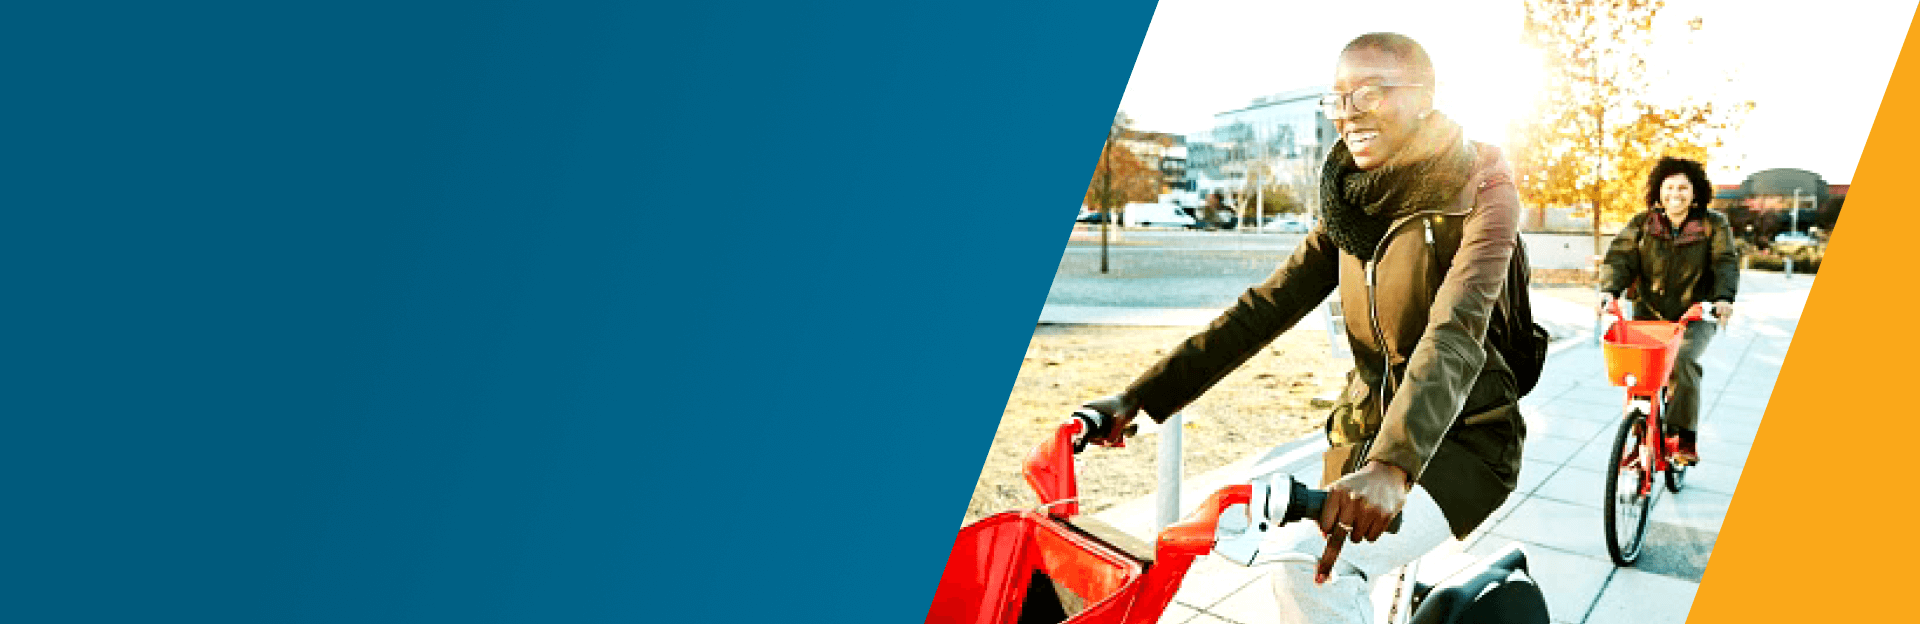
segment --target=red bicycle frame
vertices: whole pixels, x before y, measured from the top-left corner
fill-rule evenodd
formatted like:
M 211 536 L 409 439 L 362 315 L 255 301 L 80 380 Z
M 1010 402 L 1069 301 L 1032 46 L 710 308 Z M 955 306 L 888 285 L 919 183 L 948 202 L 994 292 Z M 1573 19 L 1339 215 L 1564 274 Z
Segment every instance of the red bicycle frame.
M 1646 433 L 1642 435 L 1640 449 L 1635 457 L 1623 459 L 1623 469 L 1631 462 L 1639 462 L 1647 478 L 1641 480 L 1639 495 L 1650 495 L 1654 482 L 1653 476 L 1670 469 L 1669 456 L 1679 440 L 1662 434 L 1663 399 L 1678 352 L 1678 346 L 1687 324 L 1707 318 L 1705 304 L 1695 304 L 1676 322 L 1652 321 L 1629 321 L 1623 316 L 1617 299 L 1608 305 L 1617 322 L 1605 332 L 1603 352 L 1613 384 L 1627 387 L 1626 410 L 1632 410 L 1639 401 L 1646 416 Z M 1664 444 L 1664 449 L 1656 447 L 1656 443 Z
M 1231 506 L 1251 503 L 1253 487 L 1245 484 L 1227 486 L 1215 492 L 1186 519 L 1159 532 L 1150 561 L 1138 559 L 1087 534 L 1075 525 L 1087 521 L 1080 513 L 1073 455 L 1076 439 L 1086 433 L 1086 426 L 1076 418 L 1062 425 L 1029 455 L 1024 467 L 1025 478 L 1040 500 L 1041 510 L 1002 512 L 960 529 L 927 619 L 928 624 L 1012 624 L 1018 621 L 1030 587 L 1028 581 L 1037 571 L 1085 600 L 1085 610 L 1066 618 L 1065 624 L 1152 624 L 1159 620 L 1195 559 L 1213 551 L 1219 531 L 1219 516 Z

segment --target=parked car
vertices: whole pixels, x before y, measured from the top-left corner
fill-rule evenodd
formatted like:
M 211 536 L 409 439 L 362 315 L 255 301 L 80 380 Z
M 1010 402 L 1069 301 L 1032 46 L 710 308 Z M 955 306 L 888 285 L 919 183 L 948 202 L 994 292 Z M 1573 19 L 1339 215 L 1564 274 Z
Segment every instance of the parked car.
M 1818 245 L 1814 238 L 1804 233 L 1796 232 L 1786 232 L 1778 235 L 1773 240 L 1772 249 L 1778 253 L 1789 253 Z
M 1267 229 L 1287 233 L 1304 233 L 1309 231 L 1312 226 L 1311 218 L 1299 215 L 1281 215 L 1268 222 Z

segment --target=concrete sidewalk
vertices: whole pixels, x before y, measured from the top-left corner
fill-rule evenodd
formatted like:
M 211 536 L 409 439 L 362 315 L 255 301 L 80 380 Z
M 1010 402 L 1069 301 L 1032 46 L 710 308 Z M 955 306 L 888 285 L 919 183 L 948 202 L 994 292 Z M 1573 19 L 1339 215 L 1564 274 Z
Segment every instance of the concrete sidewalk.
M 1553 621 L 1568 624 L 1683 624 L 1728 508 L 1813 280 L 1806 276 L 1789 279 L 1778 274 L 1751 272 L 1742 275 L 1741 295 L 1732 324 L 1721 331 L 1702 359 L 1706 374 L 1700 434 L 1702 464 L 1690 470 L 1682 493 L 1665 493 L 1655 505 L 1642 559 L 1632 568 L 1616 568 L 1606 552 L 1601 514 L 1605 471 L 1625 391 L 1607 383 L 1600 349 L 1588 335 L 1560 346 L 1550 358 L 1539 386 L 1521 402 L 1529 426 L 1518 491 L 1467 540 L 1447 543 L 1421 560 L 1421 579 L 1431 583 L 1512 542 L 1525 545 L 1533 573 L 1546 594 Z M 1239 567 L 1214 555 L 1197 562 L 1161 622 L 1194 624 L 1271 622 L 1276 616 L 1266 569 Z M 1288 473 L 1315 482 L 1324 441 L 1311 436 L 1182 482 L 1183 510 L 1190 510 L 1216 488 L 1263 474 Z M 1149 496 L 1101 512 L 1097 517 L 1144 539 L 1152 535 L 1153 499 Z

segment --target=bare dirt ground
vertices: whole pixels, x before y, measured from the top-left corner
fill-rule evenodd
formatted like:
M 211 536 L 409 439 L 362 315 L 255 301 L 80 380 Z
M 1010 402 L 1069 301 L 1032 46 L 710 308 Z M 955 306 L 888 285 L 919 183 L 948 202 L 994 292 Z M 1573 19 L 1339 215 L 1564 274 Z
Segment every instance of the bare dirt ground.
M 1038 503 L 1020 474 L 1027 453 L 1053 432 L 1082 402 L 1120 391 L 1179 342 L 1202 328 L 1194 327 L 1131 327 L 1038 325 L 969 503 L 963 525 L 1000 511 L 1034 507 Z M 1350 362 L 1332 362 L 1325 332 L 1297 330 L 1286 333 L 1182 412 L 1185 421 L 1184 475 L 1197 475 L 1322 428 L 1329 407 L 1316 407 L 1314 397 L 1333 394 L 1342 387 Z M 1083 513 L 1094 513 L 1152 492 L 1155 476 L 1156 435 L 1137 436 L 1125 449 L 1093 448 L 1079 456 L 1078 479 Z

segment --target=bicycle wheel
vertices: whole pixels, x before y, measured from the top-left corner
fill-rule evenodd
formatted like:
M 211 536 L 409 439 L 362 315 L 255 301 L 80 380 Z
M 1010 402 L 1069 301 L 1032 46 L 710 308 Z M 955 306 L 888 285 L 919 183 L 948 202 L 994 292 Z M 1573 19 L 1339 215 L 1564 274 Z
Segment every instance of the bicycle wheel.
M 1631 566 L 1637 560 L 1648 526 L 1655 489 L 1642 461 L 1643 437 L 1646 433 L 1646 417 L 1635 409 L 1623 419 L 1615 439 L 1607 472 L 1603 513 L 1608 552 L 1618 566 Z

